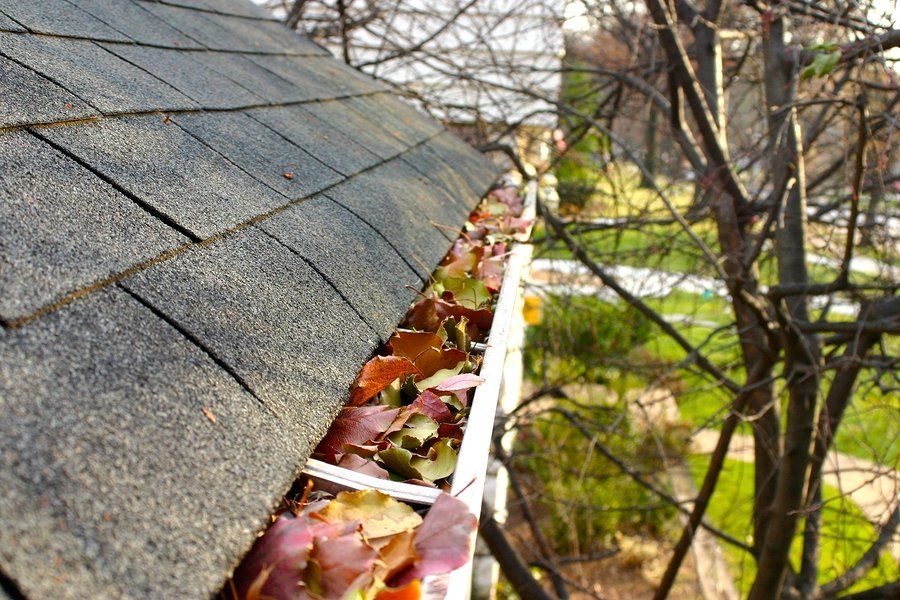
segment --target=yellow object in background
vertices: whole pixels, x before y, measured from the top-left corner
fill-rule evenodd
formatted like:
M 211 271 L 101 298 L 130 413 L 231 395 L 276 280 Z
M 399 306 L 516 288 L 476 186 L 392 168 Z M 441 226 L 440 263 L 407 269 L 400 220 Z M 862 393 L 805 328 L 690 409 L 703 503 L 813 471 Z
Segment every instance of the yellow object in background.
M 523 314 L 524 321 L 528 325 L 538 325 L 542 320 L 542 311 L 541 309 L 542 301 L 540 297 L 533 295 L 527 295 L 524 297 Z

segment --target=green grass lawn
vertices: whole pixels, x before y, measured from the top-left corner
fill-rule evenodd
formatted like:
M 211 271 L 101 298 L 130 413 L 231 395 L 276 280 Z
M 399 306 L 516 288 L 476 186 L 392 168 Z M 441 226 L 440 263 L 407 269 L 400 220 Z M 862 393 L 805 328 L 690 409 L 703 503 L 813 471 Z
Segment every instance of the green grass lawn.
M 865 518 L 853 502 L 841 496 L 838 490 L 826 485 L 824 489 L 825 507 L 823 511 L 823 524 L 821 548 L 819 582 L 823 583 L 842 573 L 858 559 L 877 536 L 875 529 Z M 736 537 L 751 542 L 751 524 L 753 489 L 753 464 L 727 460 L 720 478 L 717 491 L 713 497 L 707 513 L 710 522 Z M 756 566 L 753 558 L 741 550 L 723 543 L 725 557 L 742 597 L 746 597 L 756 572 Z M 877 567 L 851 589 L 857 591 L 900 579 L 900 568 L 890 555 L 883 554 Z M 707 457 L 695 456 L 690 458 L 689 465 L 695 482 L 699 485 L 705 472 Z M 802 529 L 802 522 L 791 550 L 792 563 L 797 570 L 802 547 L 800 533 Z

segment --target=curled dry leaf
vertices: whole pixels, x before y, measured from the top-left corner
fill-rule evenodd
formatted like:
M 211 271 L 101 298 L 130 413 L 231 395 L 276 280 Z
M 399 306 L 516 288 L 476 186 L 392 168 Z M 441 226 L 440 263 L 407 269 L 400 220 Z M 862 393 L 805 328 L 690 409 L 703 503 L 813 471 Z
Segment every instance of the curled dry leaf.
M 471 373 L 466 373 L 453 376 L 446 379 L 441 382 L 432 389 L 438 392 L 453 392 L 465 390 L 478 386 L 486 380 L 482 377 Z
M 233 582 L 239 598 L 246 598 L 252 589 L 259 598 L 292 599 L 298 597 L 298 584 L 307 566 L 310 551 L 317 536 L 327 537 L 347 533 L 348 527 L 346 523 L 330 523 L 311 520 L 305 517 L 296 517 L 286 514 L 278 518 L 265 534 L 258 539 L 233 576 Z M 353 531 L 352 525 L 348 530 Z
M 406 358 L 398 356 L 376 356 L 366 363 L 352 385 L 349 403 L 352 406 L 360 406 L 391 384 L 395 380 L 406 375 L 413 375 L 418 376 L 420 373 L 414 364 Z
M 366 588 L 373 580 L 373 571 L 378 554 L 376 550 L 367 543 L 354 531 L 344 535 L 327 538 L 318 536 L 314 541 L 304 579 L 306 585 L 314 598 L 324 600 L 342 600 L 351 592 Z
M 444 341 L 437 333 L 400 330 L 390 339 L 389 344 L 393 355 L 405 358 L 412 362 L 421 373 L 415 380 L 419 380 L 432 375 L 441 369 L 448 369 L 467 359 L 467 355 L 464 351 L 453 348 L 443 348 Z
M 378 453 L 378 458 L 389 470 L 402 477 L 413 480 L 420 480 L 431 482 L 447 477 L 453 473 L 456 464 L 457 452 L 452 446 L 451 441 L 447 439 L 440 439 L 429 448 L 425 456 L 421 456 L 401 447 L 394 447 Z
M 344 448 L 345 444 L 364 445 L 380 436 L 396 419 L 401 409 L 384 406 L 360 406 L 343 408 L 325 436 L 316 448 L 315 452 L 330 457 L 334 457 L 345 452 Z
M 367 538 L 377 538 L 392 535 L 413 529 L 422 522 L 421 517 L 409 506 L 379 491 L 367 489 L 354 492 L 341 492 L 322 510 L 317 513 L 318 518 L 330 523 L 347 523 L 357 522 L 361 523 L 363 535 Z
M 413 402 L 409 407 L 427 416 L 440 424 L 453 418 L 449 409 L 440 396 L 430 390 L 424 390 Z
M 435 331 L 446 318 L 467 319 L 467 334 L 474 340 L 478 341 L 483 340 L 492 325 L 493 311 L 489 308 L 474 309 L 454 303 L 452 293 L 448 293 L 443 296 L 433 294 L 429 295 L 415 303 L 407 314 L 406 321 L 407 325 L 416 329 Z
M 375 578 L 386 582 L 390 581 L 397 575 L 412 565 L 419 557 L 414 545 L 415 535 L 415 530 L 408 530 L 385 539 L 384 544 L 372 543 L 378 547 L 379 561 L 375 568 L 374 573 Z
M 427 378 L 423 379 L 416 383 L 417 392 L 416 397 L 418 397 L 418 393 L 429 389 L 433 389 L 448 379 L 459 374 L 465 365 L 464 363 L 460 363 L 451 369 L 442 369 L 431 376 Z
M 411 450 L 415 450 L 421 447 L 427 441 L 435 437 L 438 431 L 439 427 L 438 423 L 426 415 L 419 413 L 415 413 L 410 416 L 403 428 L 391 434 L 387 439 L 396 446 L 402 447 Z

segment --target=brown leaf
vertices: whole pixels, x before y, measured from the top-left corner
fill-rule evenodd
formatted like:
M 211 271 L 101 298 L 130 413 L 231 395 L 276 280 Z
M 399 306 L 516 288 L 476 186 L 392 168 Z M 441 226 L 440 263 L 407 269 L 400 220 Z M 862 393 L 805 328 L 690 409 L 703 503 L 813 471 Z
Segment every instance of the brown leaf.
M 422 374 L 416 378 L 417 381 L 430 376 L 442 369 L 449 369 L 467 359 L 467 353 L 454 348 L 443 348 L 443 339 L 435 333 L 404 330 L 400 330 L 391 337 L 389 344 L 393 355 L 406 358 L 414 364 Z
M 376 578 L 386 582 L 391 580 L 394 576 L 414 563 L 418 558 L 418 554 L 415 549 L 415 531 L 409 530 L 388 538 L 384 546 L 379 548 L 379 562 L 376 566 L 374 574 Z
M 365 364 L 351 387 L 349 406 L 360 406 L 391 384 L 395 380 L 405 375 L 419 375 L 419 371 L 413 363 L 404 357 L 392 356 L 376 356 Z
M 372 539 L 387 536 L 415 529 L 422 523 L 422 518 L 409 506 L 377 490 L 366 489 L 357 491 L 342 491 L 326 506 L 318 513 L 318 517 L 325 521 L 333 523 L 347 523 L 360 522 L 363 536 Z

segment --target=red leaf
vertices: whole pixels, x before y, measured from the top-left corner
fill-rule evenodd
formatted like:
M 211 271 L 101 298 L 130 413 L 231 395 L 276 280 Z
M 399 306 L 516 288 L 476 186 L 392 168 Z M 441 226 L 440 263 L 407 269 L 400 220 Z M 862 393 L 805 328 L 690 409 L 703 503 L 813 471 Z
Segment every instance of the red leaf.
M 463 432 L 461 425 L 448 423 L 444 423 L 439 426 L 438 433 L 438 439 L 449 439 L 462 442 Z
M 328 432 L 316 448 L 315 453 L 333 456 L 344 453 L 344 444 L 363 445 L 378 438 L 394 421 L 399 413 L 399 409 L 380 406 L 344 407 L 338 417 L 332 424 Z
M 416 579 L 421 579 L 426 576 L 447 573 L 465 564 L 469 559 L 470 549 L 478 520 L 461 500 L 442 492 L 428 512 L 422 524 L 416 531 L 415 548 L 420 557 L 411 569 L 404 572 L 393 585 L 402 585 Z
M 376 550 L 364 542 L 357 531 L 342 536 L 329 538 L 316 537 L 309 561 L 319 568 L 307 569 L 307 583 L 311 590 L 324 600 L 341 600 L 350 592 L 364 588 L 370 583 L 377 554 Z
M 338 462 L 337 466 L 356 472 L 372 476 L 381 479 L 389 479 L 390 475 L 388 471 L 382 468 L 375 462 L 364 458 L 355 454 L 344 454 Z
M 351 391 L 349 403 L 350 406 L 360 406 L 391 384 L 395 380 L 402 376 L 412 374 L 416 375 L 421 374 L 412 362 L 405 358 L 397 356 L 376 356 L 365 364 L 351 387 Z
M 503 188 L 497 188 L 491 191 L 489 195 L 495 199 L 507 205 L 512 209 L 518 208 L 520 212 L 522 205 L 522 199 L 518 191 L 518 188 L 512 186 L 508 186 Z
M 504 271 L 506 247 L 505 243 L 499 243 L 489 247 L 489 254 L 486 254 L 479 263 L 476 274 L 484 283 L 489 289 L 495 292 L 499 290 L 501 285 Z
M 258 538 L 251 550 L 234 573 L 233 582 L 239 598 L 244 598 L 254 584 L 259 597 L 278 599 L 295 599 L 299 597 L 298 583 L 304 571 L 315 537 L 320 536 L 337 535 L 347 530 L 346 524 L 315 521 L 303 517 L 295 518 L 284 514 L 274 523 L 264 535 Z
M 413 402 L 410 407 L 440 423 L 448 420 L 452 418 L 452 414 L 446 405 L 437 394 L 427 389 L 419 395 Z
M 437 392 L 453 392 L 470 389 L 479 385 L 486 380 L 482 377 L 469 373 L 449 377 L 433 388 Z

